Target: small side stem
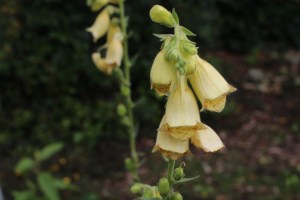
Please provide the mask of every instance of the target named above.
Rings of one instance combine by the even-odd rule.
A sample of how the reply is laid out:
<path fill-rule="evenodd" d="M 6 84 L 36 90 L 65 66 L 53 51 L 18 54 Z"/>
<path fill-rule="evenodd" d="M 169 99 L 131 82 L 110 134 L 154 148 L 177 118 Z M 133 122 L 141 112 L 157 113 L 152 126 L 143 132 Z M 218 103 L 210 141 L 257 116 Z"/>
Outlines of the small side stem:
<path fill-rule="evenodd" d="M 125 97 L 125 101 L 127 109 L 129 121 L 130 123 L 128 127 L 129 129 L 129 141 L 131 156 L 134 166 L 132 173 L 134 180 L 137 181 L 139 180 L 138 170 L 139 164 L 139 160 L 136 148 L 136 143 L 135 130 L 133 114 L 133 104 L 131 96 L 131 87 L 130 89 L 131 80 L 130 71 L 131 65 L 129 57 L 128 48 L 128 40 L 127 27 L 127 23 L 125 15 L 124 0 L 119 0 L 120 16 L 121 25 L 123 36 L 123 45 L 124 55 L 123 59 L 124 67 L 124 78 L 128 88 L 129 93 Z"/>
<path fill-rule="evenodd" d="M 171 186 L 172 184 L 173 186 L 174 180 L 173 176 L 174 172 L 175 164 L 175 160 L 173 160 L 169 159 L 168 164 L 168 176 L 167 176 Z"/>

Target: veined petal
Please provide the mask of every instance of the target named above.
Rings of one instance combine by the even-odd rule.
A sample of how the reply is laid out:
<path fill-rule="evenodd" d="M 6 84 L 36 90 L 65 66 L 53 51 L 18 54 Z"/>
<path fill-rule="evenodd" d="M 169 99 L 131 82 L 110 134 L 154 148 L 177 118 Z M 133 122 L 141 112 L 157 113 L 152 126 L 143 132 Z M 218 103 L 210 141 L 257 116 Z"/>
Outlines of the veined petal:
<path fill-rule="evenodd" d="M 202 149 L 206 152 L 214 152 L 219 150 L 223 148 L 224 146 L 221 140 L 214 130 L 209 127 L 210 126 L 205 125 L 206 129 L 197 131 L 197 133 L 192 136 L 190 140 L 191 140 L 191 144 L 192 143 L 197 147 Z"/>
<path fill-rule="evenodd" d="M 204 128 L 200 120 L 200 116 L 198 106 L 195 97 L 190 89 L 187 84 L 184 76 L 181 76 L 179 83 L 172 92 L 169 97 L 167 102 L 166 109 L 166 123 L 161 126 L 160 131 L 165 131 L 169 133 L 173 138 L 181 140 L 186 140 L 190 138 L 195 132 Z"/>
<path fill-rule="evenodd" d="M 177 81 L 176 69 L 175 68 L 172 64 L 166 60 L 164 55 L 164 51 L 160 51 L 157 55 L 152 65 L 151 71 L 150 73 L 151 87 L 160 95 L 165 95 L 169 93 L 172 89 Z"/>
<path fill-rule="evenodd" d="M 182 141 L 175 139 L 166 132 L 158 130 L 156 141 L 156 143 L 153 149 L 153 152 L 159 151 L 163 154 L 162 155 L 168 158 L 173 160 L 177 160 L 180 157 L 188 153 L 189 151 L 189 144 L 188 140 Z M 161 122 L 160 127 L 165 123 L 165 116 L 164 116 Z"/>
<path fill-rule="evenodd" d="M 189 77 L 189 79 L 195 92 L 197 96 L 201 102 L 203 107 L 202 109 L 205 109 L 217 112 L 221 112 L 225 106 L 226 100 L 226 96 L 230 93 L 236 90 L 233 86 L 229 85 L 227 82 L 215 68 L 207 62 L 203 60 L 197 55 L 198 63 L 196 71 L 193 76 Z"/>
<path fill-rule="evenodd" d="M 122 34 L 120 33 L 116 33 L 113 38 L 108 44 L 108 46 L 105 60 L 107 64 L 114 65 L 116 66 L 114 67 L 120 66 L 121 64 L 122 59 L 123 55 L 122 37 Z"/>
<path fill-rule="evenodd" d="M 105 35 L 108 29 L 110 22 L 110 18 L 109 14 L 105 8 L 97 17 L 92 26 L 86 29 L 89 32 L 93 35 L 94 41 L 95 42 L 104 35 Z"/>

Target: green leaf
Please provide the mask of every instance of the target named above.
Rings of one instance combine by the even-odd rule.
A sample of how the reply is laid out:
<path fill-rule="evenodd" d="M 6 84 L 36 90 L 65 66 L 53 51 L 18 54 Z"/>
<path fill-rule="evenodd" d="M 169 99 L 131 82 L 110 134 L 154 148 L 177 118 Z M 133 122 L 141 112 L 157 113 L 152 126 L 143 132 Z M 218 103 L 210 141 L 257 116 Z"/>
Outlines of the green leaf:
<path fill-rule="evenodd" d="M 162 200 L 162 198 L 155 197 L 155 198 L 141 197 L 140 196 L 139 200 Z"/>
<path fill-rule="evenodd" d="M 45 172 L 41 172 L 38 176 L 37 179 L 39 186 L 44 194 L 47 198 L 49 200 L 60 200 L 57 187 L 55 184 L 55 178 L 49 173 Z"/>
<path fill-rule="evenodd" d="M 18 163 L 15 168 L 15 170 L 16 172 L 21 174 L 26 172 L 27 171 L 31 169 L 35 166 L 35 163 L 33 159 L 26 157 L 24 158 L 22 158 Z"/>
<path fill-rule="evenodd" d="M 76 187 L 75 186 L 71 184 L 67 184 L 62 181 L 62 180 L 54 178 L 53 180 L 54 182 L 55 187 L 59 189 L 66 190 L 75 190 L 78 188 Z"/>
<path fill-rule="evenodd" d="M 14 197 L 14 200 L 31 200 L 36 199 L 34 192 L 29 190 L 25 190 L 23 191 L 15 191 L 12 193 Z"/>
<path fill-rule="evenodd" d="M 179 18 L 174 8 L 172 11 L 172 15 L 177 25 L 178 23 L 179 25 Z"/>
<path fill-rule="evenodd" d="M 188 36 L 195 36 L 197 35 L 193 33 L 193 32 L 186 28 L 182 26 L 180 26 L 182 31 Z"/>
<path fill-rule="evenodd" d="M 62 149 L 64 145 L 62 143 L 58 142 L 56 143 L 54 143 L 49 145 L 45 147 L 40 151 L 39 151 L 37 155 L 37 159 L 42 160 L 40 161 L 45 160 L 49 158 Z"/>
<path fill-rule="evenodd" d="M 191 181 L 196 179 L 200 177 L 200 175 L 195 177 L 189 178 L 183 178 L 178 181 L 175 182 L 175 184 L 179 184 Z"/>

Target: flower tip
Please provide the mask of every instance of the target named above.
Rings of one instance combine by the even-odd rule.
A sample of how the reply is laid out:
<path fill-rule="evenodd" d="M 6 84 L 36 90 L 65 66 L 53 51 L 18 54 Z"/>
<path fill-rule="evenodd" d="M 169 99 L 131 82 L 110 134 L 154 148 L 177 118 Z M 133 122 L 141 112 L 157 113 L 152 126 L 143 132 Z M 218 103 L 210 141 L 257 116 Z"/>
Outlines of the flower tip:
<path fill-rule="evenodd" d="M 149 14 L 152 21 L 163 25 L 169 27 L 174 27 L 175 23 L 174 19 L 173 19 L 172 15 L 167 9 L 160 5 L 154 5 L 151 9 Z"/>

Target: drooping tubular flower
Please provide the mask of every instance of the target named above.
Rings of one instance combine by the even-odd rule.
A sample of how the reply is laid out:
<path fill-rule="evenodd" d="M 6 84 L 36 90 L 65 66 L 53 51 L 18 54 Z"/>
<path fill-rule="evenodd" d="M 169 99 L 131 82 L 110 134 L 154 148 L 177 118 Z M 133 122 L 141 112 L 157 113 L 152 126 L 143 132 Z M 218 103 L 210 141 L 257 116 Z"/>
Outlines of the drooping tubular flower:
<path fill-rule="evenodd" d="M 159 130 L 164 131 L 170 134 L 174 138 L 178 140 L 186 140 L 193 136 L 197 131 L 203 129 L 204 127 L 200 120 L 200 116 L 198 106 L 195 98 L 192 92 L 188 86 L 186 80 L 185 76 L 180 76 L 180 80 L 171 93 L 168 99 L 166 107 L 165 120 L 165 124 L 163 124 Z"/>
<path fill-rule="evenodd" d="M 208 126 L 207 125 L 203 125 L 205 126 L 205 129 L 200 130 L 195 134 L 191 137 L 191 143 L 195 145 L 197 147 L 204 150 L 206 152 L 214 152 L 219 150 L 223 148 L 224 146 L 221 140 L 217 134 L 216 135 L 215 131 Z"/>
<path fill-rule="evenodd" d="M 189 80 L 194 91 L 202 104 L 202 109 L 219 112 L 223 111 L 226 101 L 226 96 L 237 89 L 228 84 L 216 69 L 197 55 L 197 48 L 195 43 L 189 40 L 187 36 L 191 36 L 196 35 L 184 27 L 179 25 L 179 20 L 175 10 L 171 13 L 163 7 L 156 5 L 150 10 L 150 16 L 153 21 L 174 29 L 174 34 L 154 34 L 163 41 L 162 49 L 156 57 L 153 63 L 150 76 L 152 88 L 158 93 L 162 95 L 169 95 L 166 106 L 165 114 L 160 124 L 157 135 L 156 142 L 153 151 L 159 151 L 164 156 L 170 159 L 175 160 L 189 152 L 189 142 L 206 152 L 214 152 L 223 148 L 224 146 L 218 135 L 208 126 L 202 123 L 200 119 L 200 113 L 197 102 L 194 95 L 187 82 Z"/>
<path fill-rule="evenodd" d="M 114 34 L 114 35 L 107 45 L 107 49 L 105 58 L 102 58 L 100 53 L 96 52 L 92 54 L 92 59 L 97 68 L 107 74 L 110 75 L 115 68 L 120 66 L 122 61 L 123 53 L 122 38 L 122 34 L 119 32 L 118 32 Z"/>
<path fill-rule="evenodd" d="M 110 17 L 109 13 L 107 9 L 104 9 L 97 17 L 92 26 L 85 30 L 91 33 L 93 37 L 93 41 L 96 42 L 96 41 L 107 33 L 110 23 Z"/>
<path fill-rule="evenodd" d="M 151 86 L 159 95 L 165 95 L 169 93 L 173 88 L 177 80 L 176 70 L 171 62 L 169 62 L 165 59 L 164 52 L 163 50 L 159 52 L 155 58 L 154 62 L 153 62 L 150 74 Z"/>
<path fill-rule="evenodd" d="M 226 96 L 236 90 L 234 87 L 227 83 L 227 82 L 222 76 L 214 67 L 204 60 L 197 56 L 198 63 L 197 61 L 196 71 L 193 76 L 189 77 L 189 79 L 192 85 L 193 89 L 201 102 L 203 108 L 201 109 L 206 109 L 211 111 L 220 112 L 224 109 L 226 101 Z"/>
<path fill-rule="evenodd" d="M 159 151 L 160 152 L 166 157 L 171 158 L 169 159 L 175 160 L 189 152 L 189 141 L 187 140 L 183 140 L 185 141 L 178 140 L 172 137 L 168 132 L 164 131 L 161 130 L 162 126 L 162 125 L 166 123 L 166 117 L 164 116 L 161 121 L 158 131 L 156 141 L 156 143 L 153 149 L 153 152 Z"/>

